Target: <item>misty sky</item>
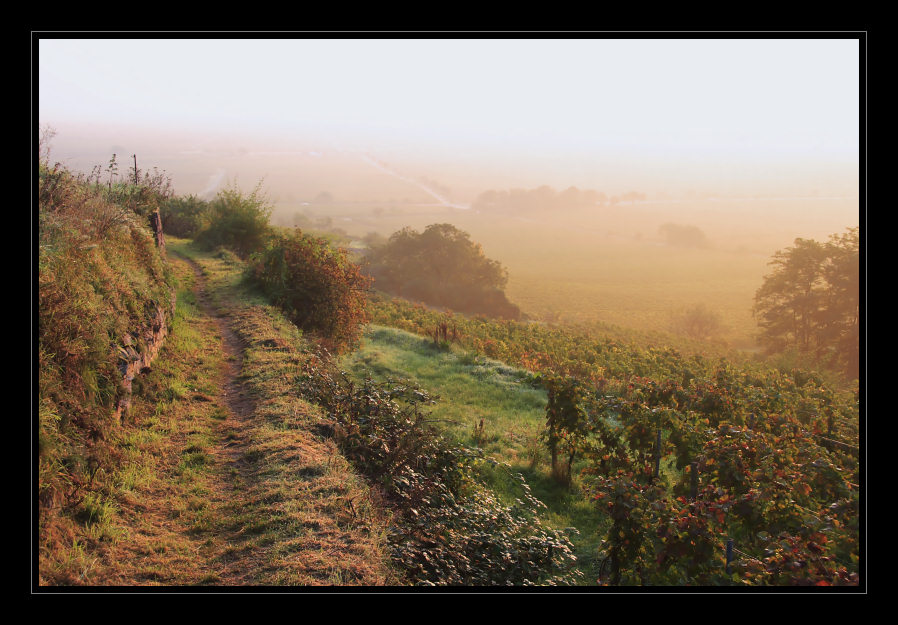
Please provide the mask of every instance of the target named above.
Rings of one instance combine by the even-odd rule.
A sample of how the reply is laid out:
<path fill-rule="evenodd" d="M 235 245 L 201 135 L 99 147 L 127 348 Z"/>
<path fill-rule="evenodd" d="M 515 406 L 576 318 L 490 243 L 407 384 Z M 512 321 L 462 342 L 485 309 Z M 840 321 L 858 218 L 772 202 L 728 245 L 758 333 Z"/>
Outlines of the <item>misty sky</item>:
<path fill-rule="evenodd" d="M 39 42 L 39 118 L 40 123 L 87 122 L 136 126 L 267 133 L 281 136 L 313 130 L 358 140 L 543 146 L 548 149 L 637 152 L 644 155 L 799 155 L 812 158 L 857 159 L 859 139 L 859 41 L 850 39 L 798 40 L 758 39 L 685 40 L 517 39 L 196 39 L 46 39 Z"/>

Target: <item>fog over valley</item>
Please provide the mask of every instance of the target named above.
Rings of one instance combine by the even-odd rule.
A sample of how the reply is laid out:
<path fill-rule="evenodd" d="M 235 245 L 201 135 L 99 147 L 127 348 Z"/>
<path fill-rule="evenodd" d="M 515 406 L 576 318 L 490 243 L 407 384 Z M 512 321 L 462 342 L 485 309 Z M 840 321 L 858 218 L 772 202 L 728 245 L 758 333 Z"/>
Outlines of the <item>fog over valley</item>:
<path fill-rule="evenodd" d="M 433 592 L 443 587 L 562 588 L 730 588 L 865 591 L 865 375 L 866 200 L 866 33 L 390 33 L 33 34 L 33 291 L 38 294 L 33 332 L 32 437 L 34 586 L 133 586 L 304 589 L 374 587 Z"/>
<path fill-rule="evenodd" d="M 403 228 L 448 222 L 465 231 L 509 271 L 508 295 L 536 318 L 576 321 L 597 320 L 662 330 L 679 308 L 706 300 L 731 319 L 728 338 L 739 346 L 752 346 L 751 303 L 772 254 L 801 238 L 821 240 L 860 223 L 856 84 L 857 42 L 600 40 L 300 40 L 236 41 L 226 48 L 215 42 L 108 41 L 104 46 L 125 53 L 153 55 L 162 62 L 179 51 L 185 66 L 211 68 L 200 74 L 171 70 L 170 93 L 150 95 L 136 80 L 123 74 L 122 92 L 67 90 L 71 77 L 58 68 L 78 58 L 115 72 L 119 55 L 99 61 L 96 41 L 73 42 L 62 56 L 62 41 L 43 41 L 44 57 L 60 64 L 41 73 L 40 123 L 53 128 L 52 159 L 85 173 L 116 155 L 123 170 L 136 153 L 139 167 L 165 170 L 177 194 L 209 199 L 230 183 L 249 190 L 260 182 L 271 203 L 273 225 L 343 233 L 354 247 L 373 233 L 385 238 Z M 285 81 L 253 58 L 292 58 L 305 81 Z M 261 89 L 257 94 L 223 88 L 233 80 L 226 67 Z M 332 69 L 308 61 L 306 53 Z"/>

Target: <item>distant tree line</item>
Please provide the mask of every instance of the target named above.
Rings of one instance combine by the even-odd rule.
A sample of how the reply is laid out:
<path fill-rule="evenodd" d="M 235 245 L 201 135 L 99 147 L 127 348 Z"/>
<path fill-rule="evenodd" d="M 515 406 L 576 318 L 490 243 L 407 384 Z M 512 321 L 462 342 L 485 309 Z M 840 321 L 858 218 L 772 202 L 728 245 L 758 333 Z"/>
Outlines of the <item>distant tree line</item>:
<path fill-rule="evenodd" d="M 559 192 L 548 186 L 544 185 L 534 189 L 489 190 L 480 194 L 473 203 L 472 208 L 483 211 L 550 211 L 586 207 L 593 207 L 606 204 L 616 204 L 620 202 L 632 202 L 646 200 L 645 194 L 633 191 L 609 198 L 605 193 L 593 190 L 581 190 L 573 186 Z"/>
<path fill-rule="evenodd" d="M 859 231 L 856 226 L 841 234 L 832 234 L 826 243 L 797 238 L 793 246 L 777 252 L 769 263 L 775 270 L 765 278 L 755 297 L 754 313 L 761 328 L 760 338 L 769 353 L 793 352 L 802 357 L 812 358 L 820 365 L 837 368 L 846 375 L 857 378 L 859 370 Z"/>
<path fill-rule="evenodd" d="M 375 288 L 391 294 L 468 314 L 478 314 L 509 319 L 520 319 L 522 314 L 519 308 L 508 300 L 504 292 L 507 281 L 507 271 L 499 262 L 486 257 L 480 245 L 472 241 L 469 234 L 449 224 L 432 224 L 420 233 L 410 228 L 405 228 L 393 234 L 386 243 L 373 249 L 367 257 L 366 272 L 373 277 Z"/>

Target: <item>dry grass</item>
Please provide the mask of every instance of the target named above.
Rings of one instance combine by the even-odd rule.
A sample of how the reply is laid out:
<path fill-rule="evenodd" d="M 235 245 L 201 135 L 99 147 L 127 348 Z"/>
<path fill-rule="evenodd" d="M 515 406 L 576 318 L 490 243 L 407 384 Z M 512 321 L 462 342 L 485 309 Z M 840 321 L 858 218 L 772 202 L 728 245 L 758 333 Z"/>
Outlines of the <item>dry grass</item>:
<path fill-rule="evenodd" d="M 119 363 L 125 346 L 142 353 L 146 348 L 157 305 L 168 309 L 171 294 L 167 267 L 157 252 L 144 218 L 60 168 L 40 165 L 39 205 L 38 410 L 39 583 L 86 584 L 101 564 L 104 551 L 125 535 L 116 523 L 119 506 L 116 495 L 118 474 L 128 462 L 128 449 L 119 445 L 120 430 L 112 412 L 116 401 L 124 396 Z M 140 481 L 132 467 L 124 483 Z"/>
<path fill-rule="evenodd" d="M 101 513 L 86 521 L 83 514 L 54 525 L 40 557 L 40 584 L 119 585 L 187 585 L 262 586 L 379 585 L 397 583 L 390 569 L 385 543 L 386 519 L 365 483 L 358 478 L 330 442 L 316 436 L 313 428 L 323 415 L 293 393 L 291 381 L 302 353 L 300 334 L 271 308 L 249 301 L 238 285 L 239 267 L 229 257 L 198 256 L 203 275 L 170 252 L 187 249 L 183 243 L 171 241 L 168 249 L 182 288 L 173 331 L 133 405 L 129 420 L 116 434 L 114 443 L 121 453 L 120 467 L 106 480 L 93 505 Z M 211 297 L 209 303 L 190 295 L 203 282 Z"/>

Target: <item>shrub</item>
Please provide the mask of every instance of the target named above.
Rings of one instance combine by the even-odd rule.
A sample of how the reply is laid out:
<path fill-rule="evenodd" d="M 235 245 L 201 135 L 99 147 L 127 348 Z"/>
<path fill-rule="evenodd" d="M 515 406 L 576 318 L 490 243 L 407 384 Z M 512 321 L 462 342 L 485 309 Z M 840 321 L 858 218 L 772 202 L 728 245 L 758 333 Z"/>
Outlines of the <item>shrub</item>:
<path fill-rule="evenodd" d="M 665 223 L 657 229 L 665 238 L 668 244 L 672 246 L 694 248 L 710 248 L 710 243 L 703 231 L 696 226 L 670 223 Z"/>
<path fill-rule="evenodd" d="M 705 304 L 701 303 L 688 309 L 680 315 L 674 318 L 672 325 L 674 330 L 696 340 L 707 340 L 723 331 L 723 326 L 720 319 L 720 315 L 708 308 Z"/>
<path fill-rule="evenodd" d="M 508 473 L 509 478 L 517 481 L 521 496 L 511 505 L 503 504 L 477 477 L 477 468 L 488 462 L 507 472 L 509 468 L 483 457 L 482 451 L 450 442 L 431 424 L 423 408 L 434 401 L 427 392 L 405 381 L 367 382 L 356 386 L 325 352 L 314 355 L 304 364 L 299 386 L 304 395 L 323 406 L 335 421 L 328 425 L 342 452 L 360 472 L 376 483 L 394 511 L 393 525 L 388 536 L 393 563 L 416 585 L 514 586 L 575 584 L 579 581 L 571 542 L 565 531 L 543 528 L 537 515 L 546 506 L 532 495 L 524 476 Z"/>
<path fill-rule="evenodd" d="M 176 197 L 168 199 L 160 208 L 160 212 L 165 233 L 184 238 L 193 238 L 199 233 L 203 226 L 209 209 L 209 203 L 194 196 L 194 195 L 183 197 Z"/>
<path fill-rule="evenodd" d="M 250 268 L 251 276 L 275 305 L 279 306 L 297 326 L 324 339 L 337 352 L 356 346 L 361 336 L 361 328 L 369 319 L 367 309 L 367 293 L 371 280 L 362 274 L 358 266 L 350 261 L 345 251 L 331 246 L 326 240 L 299 232 L 273 235 L 266 249 L 254 256 Z"/>
<path fill-rule="evenodd" d="M 195 241 L 207 249 L 213 250 L 220 245 L 231 249 L 242 258 L 248 258 L 251 254 L 264 248 L 266 242 L 271 233 L 269 219 L 272 209 L 267 198 L 262 191 L 260 182 L 249 195 L 244 194 L 235 184 L 222 190 L 210 203 L 206 215 L 206 226 L 195 236 Z"/>

